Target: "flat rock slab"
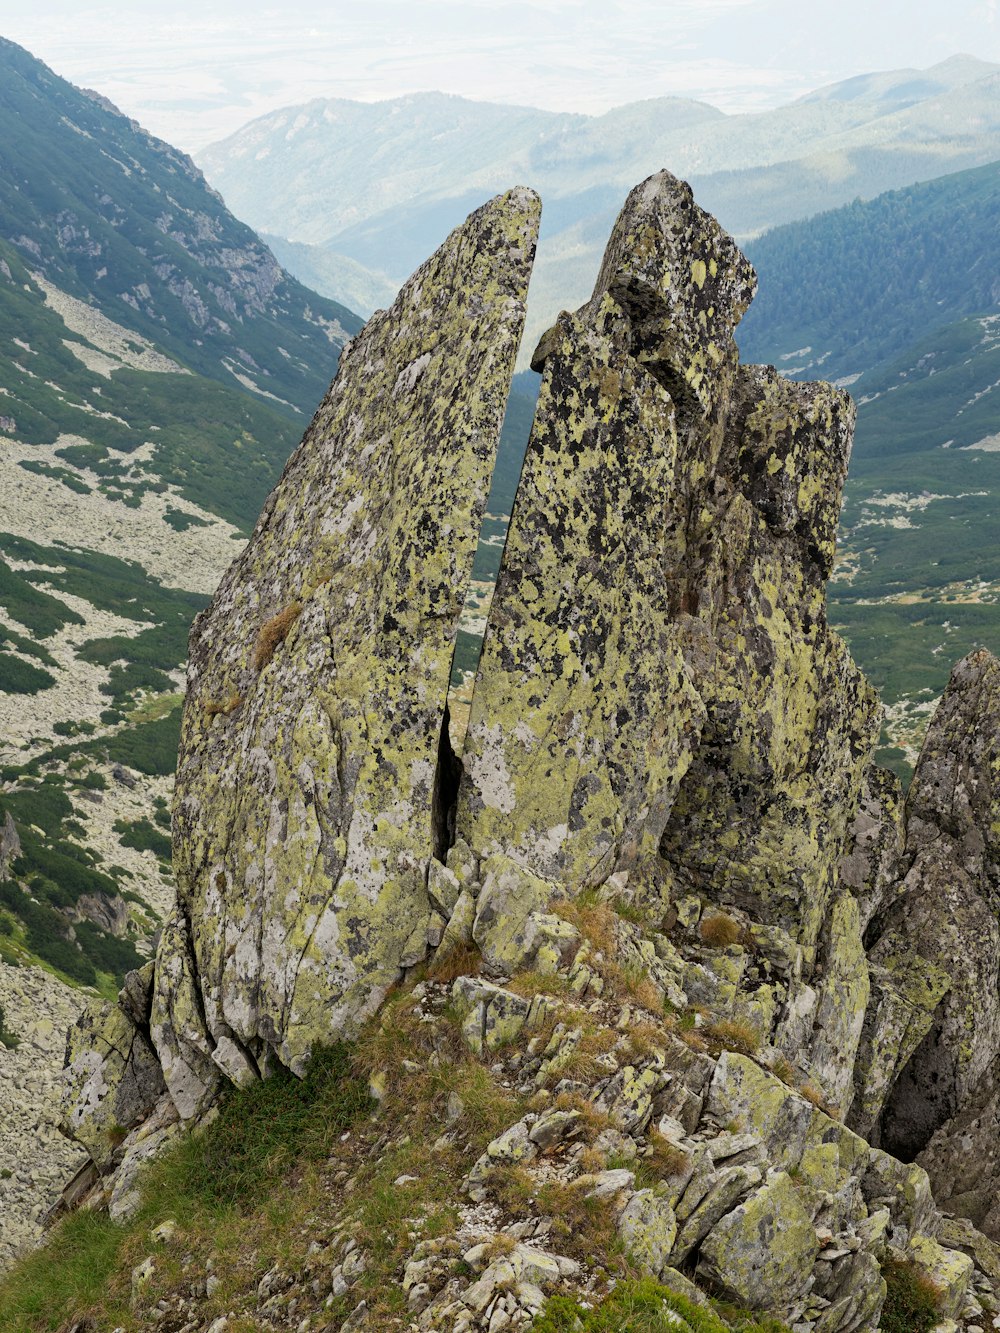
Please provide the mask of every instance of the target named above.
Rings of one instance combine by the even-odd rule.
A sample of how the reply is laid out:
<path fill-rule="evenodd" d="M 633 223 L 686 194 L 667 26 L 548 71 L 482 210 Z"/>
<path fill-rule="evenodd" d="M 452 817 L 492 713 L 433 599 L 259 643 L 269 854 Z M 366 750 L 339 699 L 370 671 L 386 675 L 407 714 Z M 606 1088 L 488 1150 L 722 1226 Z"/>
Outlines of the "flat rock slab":
<path fill-rule="evenodd" d="M 540 211 L 537 195 L 518 188 L 477 210 L 407 282 L 390 311 L 377 313 L 344 352 L 335 382 L 266 505 L 249 544 L 193 630 L 177 784 L 176 840 L 177 920 L 164 932 L 151 1027 L 169 1084 L 190 1112 L 208 1078 L 206 1056 L 237 1082 L 254 1075 L 268 1048 L 297 1069 L 314 1043 L 353 1033 L 406 965 L 424 956 L 429 918 L 427 867 L 439 840 L 434 811 L 438 755 L 456 632 L 479 535 L 523 316 Z"/>

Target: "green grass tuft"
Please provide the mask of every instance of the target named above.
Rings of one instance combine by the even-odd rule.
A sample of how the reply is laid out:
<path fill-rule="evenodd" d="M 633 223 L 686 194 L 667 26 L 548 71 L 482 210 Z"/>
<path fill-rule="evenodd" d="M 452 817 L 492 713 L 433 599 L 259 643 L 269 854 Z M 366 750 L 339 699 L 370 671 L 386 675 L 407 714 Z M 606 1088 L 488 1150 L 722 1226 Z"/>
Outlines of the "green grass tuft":
<path fill-rule="evenodd" d="M 882 1274 L 887 1286 L 887 1293 L 881 1316 L 880 1329 L 885 1333 L 928 1333 L 939 1321 L 940 1294 L 934 1282 L 913 1263 L 889 1258 L 882 1265 Z"/>

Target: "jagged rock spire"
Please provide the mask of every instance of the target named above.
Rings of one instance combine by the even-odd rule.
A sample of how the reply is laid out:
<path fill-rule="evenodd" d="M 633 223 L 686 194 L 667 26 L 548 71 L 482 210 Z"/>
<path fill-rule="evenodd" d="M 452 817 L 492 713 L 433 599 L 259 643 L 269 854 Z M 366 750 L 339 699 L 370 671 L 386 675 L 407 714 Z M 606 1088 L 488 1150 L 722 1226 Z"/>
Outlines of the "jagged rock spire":
<path fill-rule="evenodd" d="M 518 188 L 477 210 L 405 284 L 391 310 L 375 315 L 343 353 L 335 382 L 265 507 L 249 544 L 193 630 L 177 783 L 175 863 L 179 902 L 159 948 L 151 1028 L 169 1086 L 185 1116 L 197 1108 L 221 1073 L 239 1082 L 266 1067 L 269 1050 L 297 1069 L 315 1042 L 354 1031 L 406 966 L 425 956 L 433 916 L 425 882 L 434 851 L 437 760 L 457 626 L 472 566 L 522 323 L 540 211 L 537 195 Z"/>

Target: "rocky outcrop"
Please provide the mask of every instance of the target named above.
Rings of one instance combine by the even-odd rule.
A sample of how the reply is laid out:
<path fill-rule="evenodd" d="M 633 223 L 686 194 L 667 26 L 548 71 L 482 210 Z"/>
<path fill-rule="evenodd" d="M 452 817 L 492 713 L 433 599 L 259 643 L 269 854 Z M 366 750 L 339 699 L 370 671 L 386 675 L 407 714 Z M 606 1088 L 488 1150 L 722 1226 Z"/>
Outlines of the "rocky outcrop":
<path fill-rule="evenodd" d="M 890 1150 L 909 1158 L 919 1154 L 930 1174 L 940 1201 L 995 1235 L 1000 1235 L 1000 1216 L 993 1201 L 999 1174 L 996 1134 L 1000 1088 L 1000 661 L 984 650 L 958 663 L 928 734 L 906 803 L 906 841 L 897 896 L 879 921 L 870 956 L 886 969 L 880 1006 L 869 1018 L 873 1047 L 890 1045 L 905 1014 L 905 1041 L 900 1041 L 892 1079 L 874 1078 L 859 1068 L 859 1088 L 867 1119 L 877 1107 L 880 1118 L 870 1126 Z M 872 1086 L 885 1091 L 880 1107 Z"/>
<path fill-rule="evenodd" d="M 0 826 L 0 879 L 7 879 L 11 877 L 13 863 L 21 854 L 21 844 L 16 825 L 9 811 L 5 811 L 2 828 Z"/>
<path fill-rule="evenodd" d="M 520 335 L 539 212 L 537 197 L 522 189 L 503 196 L 476 212 L 407 283 L 390 311 L 375 317 L 345 352 L 334 384 L 263 512 L 252 539 L 193 630 L 176 796 L 175 835 L 178 905 L 159 949 L 151 1024 L 168 1087 L 185 1118 L 206 1105 L 223 1075 L 237 1082 L 256 1077 L 273 1057 L 298 1069 L 316 1041 L 354 1032 L 405 968 L 424 958 L 436 916 L 427 892 L 428 863 L 447 841 L 442 811 L 452 779 L 446 755 L 439 760 L 454 642 L 486 500 L 513 362 Z"/>
<path fill-rule="evenodd" d="M 469 1226 L 410 1257 L 403 1281 L 418 1329 L 525 1327 L 551 1289 L 598 1290 L 554 1245 L 541 1184 L 604 1203 L 634 1261 L 659 1280 L 683 1284 L 678 1264 L 736 1302 L 783 1317 L 800 1333 L 877 1329 L 890 1259 L 932 1276 L 948 1315 L 971 1327 L 990 1305 L 989 1242 L 973 1229 L 947 1231 L 917 1151 L 938 1179 L 965 1138 L 996 1123 L 990 1076 L 998 1042 L 997 661 L 981 653 L 956 668 L 904 809 L 898 784 L 874 765 L 881 706 L 826 618 L 825 597 L 855 417 L 849 396 L 830 385 L 785 382 L 771 367 L 740 366 L 733 333 L 755 289 L 751 267 L 683 183 L 663 171 L 633 190 L 616 224 L 592 299 L 545 334 L 533 359 L 544 377 L 487 629 L 462 756 L 451 754 L 444 706 L 454 640 L 520 322 L 538 207 L 518 190 L 475 213 L 347 350 L 331 392 L 193 639 L 174 828 L 178 907 L 162 933 L 148 1009 L 139 985 L 73 1054 L 75 1130 L 114 1171 L 103 1191 L 127 1210 L 137 1160 L 210 1104 L 222 1079 L 244 1084 L 281 1062 L 299 1072 L 313 1044 L 359 1031 L 394 983 L 410 984 L 412 1016 L 440 1059 L 456 1036 L 532 1105 L 469 1165 L 464 1187 L 472 1204 L 492 1207 L 508 1243 L 500 1256 Z M 513 1216 L 503 1172 L 518 1172 L 525 1213 Z M 377 1327 L 361 1302 L 344 1327 Z M 950 1119 L 978 1095 L 976 1126 Z M 149 1048 L 161 1064 L 167 1094 L 146 1070 Z M 128 1137 L 109 1154 L 120 1107 Z M 427 959 L 432 973 L 414 987 L 411 967 Z"/>

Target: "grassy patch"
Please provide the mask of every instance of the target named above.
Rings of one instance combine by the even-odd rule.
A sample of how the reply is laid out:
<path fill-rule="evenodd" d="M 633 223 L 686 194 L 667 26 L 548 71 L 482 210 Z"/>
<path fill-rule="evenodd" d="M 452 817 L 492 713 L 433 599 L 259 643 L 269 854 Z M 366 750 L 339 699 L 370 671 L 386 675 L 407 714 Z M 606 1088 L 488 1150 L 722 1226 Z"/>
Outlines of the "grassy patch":
<path fill-rule="evenodd" d="M 100 1328 L 122 1327 L 130 1333 L 147 1326 L 139 1313 L 130 1310 L 130 1275 L 132 1267 L 153 1251 L 148 1232 L 169 1217 L 179 1224 L 191 1249 L 216 1252 L 224 1275 L 228 1258 L 231 1276 L 247 1256 L 247 1208 L 256 1208 L 254 1238 L 280 1252 L 278 1236 L 296 1200 L 286 1178 L 291 1166 L 304 1172 L 306 1163 L 322 1159 L 338 1136 L 366 1115 L 371 1105 L 362 1082 L 352 1074 L 350 1049 L 341 1045 L 316 1052 L 303 1081 L 286 1072 L 223 1098 L 218 1118 L 202 1132 L 186 1135 L 148 1170 L 140 1212 L 122 1228 L 103 1215 L 82 1211 L 60 1223 L 46 1246 L 19 1263 L 0 1283 L 0 1327 L 7 1333 L 40 1333 L 89 1314 Z M 150 1289 L 150 1299 L 181 1279 L 177 1255 L 157 1254 L 157 1282 L 164 1285 Z"/>
<path fill-rule="evenodd" d="M 738 1322 L 724 1321 L 711 1310 L 651 1279 L 624 1280 L 599 1304 L 589 1310 L 567 1296 L 551 1297 L 532 1327 L 534 1333 L 668 1333 L 676 1329 L 678 1315 L 693 1333 L 729 1333 L 733 1327 L 744 1333 L 783 1333 L 785 1326 L 768 1318 L 762 1322 L 744 1312 L 736 1314 Z"/>
<path fill-rule="evenodd" d="M 926 1333 L 938 1323 L 940 1294 L 935 1284 L 915 1264 L 890 1258 L 882 1264 L 882 1274 L 887 1286 L 887 1293 L 881 1316 L 880 1329 L 885 1333 Z"/>

